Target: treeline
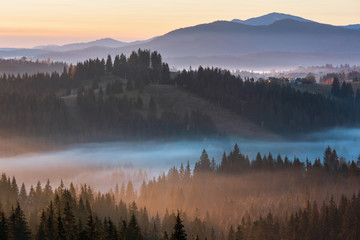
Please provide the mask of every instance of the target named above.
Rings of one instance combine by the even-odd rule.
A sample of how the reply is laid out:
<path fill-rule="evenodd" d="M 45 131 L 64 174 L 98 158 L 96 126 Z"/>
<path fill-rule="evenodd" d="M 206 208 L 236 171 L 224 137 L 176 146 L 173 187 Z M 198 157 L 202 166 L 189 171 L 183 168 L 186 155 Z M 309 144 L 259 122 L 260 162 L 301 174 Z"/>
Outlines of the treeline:
<path fill-rule="evenodd" d="M 170 73 L 168 64 L 162 62 L 162 58 L 160 54 L 155 51 L 151 52 L 148 50 L 143 50 L 139 49 L 137 52 L 133 51 L 128 58 L 124 54 L 116 55 L 113 61 L 111 56 L 109 54 L 106 60 L 101 59 L 88 60 L 82 63 L 78 63 L 74 69 L 74 78 L 83 80 L 101 76 L 105 74 L 112 74 L 125 79 L 129 82 L 128 85 L 132 85 L 136 89 L 142 90 L 148 83 L 166 83 L 170 82 Z"/>
<path fill-rule="evenodd" d="M 35 60 L 37 61 L 28 60 L 24 57 L 20 59 L 1 59 L 0 57 L 0 74 L 24 74 L 26 73 L 31 75 L 33 74 L 40 73 L 44 73 L 61 72 L 66 65 L 65 63 L 61 62 L 52 62 L 48 59 L 47 61 L 43 61 Z"/>
<path fill-rule="evenodd" d="M 26 72 L 24 75 L 9 75 L 3 74 L 0 78 L 0 93 L 11 92 L 17 92 L 21 94 L 25 94 L 30 93 L 40 96 L 46 91 L 50 91 L 53 93 L 57 93 L 61 89 L 65 89 L 69 91 L 73 88 L 79 88 L 80 82 L 75 80 L 71 77 L 71 73 L 68 72 L 67 68 L 64 68 L 61 74 L 54 72 L 50 74 L 48 73 L 37 73 L 29 76 Z"/>
<path fill-rule="evenodd" d="M 350 103 L 354 103 L 358 105 L 360 104 L 360 88 L 356 89 L 356 92 L 354 92 L 352 85 L 350 82 L 343 81 L 341 85 L 341 87 L 338 78 L 334 78 L 331 89 L 331 94 L 334 96 L 344 100 Z"/>
<path fill-rule="evenodd" d="M 121 81 L 117 81 L 112 84 L 107 84 L 105 94 L 101 87 L 96 95 L 93 88 L 84 89 L 84 88 L 78 90 L 77 102 L 81 110 L 82 117 L 87 125 L 86 127 L 90 132 L 97 131 L 103 131 L 131 138 L 163 137 L 202 136 L 206 136 L 216 133 L 214 124 L 209 116 L 199 111 L 193 111 L 183 116 L 175 112 L 169 111 L 165 111 L 161 112 L 153 97 L 147 101 L 148 106 L 144 106 L 144 101 L 141 95 L 134 97 L 129 97 L 125 94 L 118 98 L 114 94 L 123 93 Z"/>
<path fill-rule="evenodd" d="M 275 159 L 271 153 L 262 157 L 260 153 L 257 153 L 255 160 L 250 161 L 248 156 L 241 153 L 237 144 L 235 144 L 234 148 L 227 156 L 224 151 L 220 164 L 217 165 L 214 158 L 210 161 L 209 157 L 205 149 L 203 151 L 199 161 L 195 162 L 194 175 L 201 173 L 236 174 L 258 171 L 272 171 L 295 170 L 305 172 L 307 172 L 307 174 L 318 173 L 317 171 L 323 171 L 332 174 L 338 174 L 347 177 L 355 177 L 359 175 L 358 165 L 360 164 L 360 154 L 356 163 L 354 160 L 346 162 L 343 158 L 339 157 L 335 149 L 332 149 L 328 146 L 325 151 L 323 161 L 321 161 L 319 157 L 312 162 L 307 159 L 305 162 L 301 162 L 299 158 L 295 157 L 293 161 L 290 161 L 286 155 L 283 159 L 279 153 Z"/>
<path fill-rule="evenodd" d="M 345 72 L 333 73 L 329 73 L 325 75 L 320 78 L 320 82 L 325 82 L 329 80 L 334 80 L 335 78 L 342 82 L 344 81 L 351 80 L 354 82 L 356 82 L 360 81 L 360 72 L 358 71 L 352 71 L 350 72 Z"/>
<path fill-rule="evenodd" d="M 360 105 L 329 98 L 319 94 L 314 94 L 307 92 L 300 92 L 288 85 L 284 85 L 276 83 L 270 83 L 263 81 L 258 81 L 244 80 L 239 77 L 231 75 L 229 71 L 199 67 L 198 71 L 183 71 L 176 76 L 175 81 L 176 85 L 189 90 L 224 107 L 249 118 L 259 125 L 263 126 L 278 132 L 287 134 L 297 132 L 305 132 L 333 126 L 342 126 L 358 124 L 360 120 Z"/>

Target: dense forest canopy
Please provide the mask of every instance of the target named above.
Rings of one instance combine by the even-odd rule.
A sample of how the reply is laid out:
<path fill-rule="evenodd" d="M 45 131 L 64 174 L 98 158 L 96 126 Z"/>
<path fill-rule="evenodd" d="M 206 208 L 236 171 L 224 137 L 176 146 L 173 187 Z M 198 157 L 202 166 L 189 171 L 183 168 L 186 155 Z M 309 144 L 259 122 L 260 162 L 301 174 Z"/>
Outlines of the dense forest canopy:
<path fill-rule="evenodd" d="M 316 159 L 312 165 L 310 161 L 302 162 L 295 158 L 292 162 L 287 158 L 257 155 L 256 159 L 250 160 L 236 144 L 229 154 L 225 153 L 219 165 L 209 157 L 204 149 L 193 170 L 189 165 L 171 168 L 168 173 L 143 183 L 140 188 L 136 188 L 131 181 L 119 183 L 115 188 L 107 192 L 99 192 L 85 184 L 79 186 L 71 183 L 67 188 L 62 182 L 58 187 L 51 186 L 50 181 L 26 188 L 24 183 L 18 186 L 15 176 L 11 178 L 3 173 L 0 179 L 0 239 L 76 239 L 201 239 L 224 240 L 247 239 L 302 239 L 305 235 L 307 239 L 357 239 L 359 235 L 359 214 L 360 192 L 357 196 L 357 185 L 360 179 L 360 170 L 355 162 L 346 162 L 338 156 L 335 149 L 327 148 L 322 160 Z"/>

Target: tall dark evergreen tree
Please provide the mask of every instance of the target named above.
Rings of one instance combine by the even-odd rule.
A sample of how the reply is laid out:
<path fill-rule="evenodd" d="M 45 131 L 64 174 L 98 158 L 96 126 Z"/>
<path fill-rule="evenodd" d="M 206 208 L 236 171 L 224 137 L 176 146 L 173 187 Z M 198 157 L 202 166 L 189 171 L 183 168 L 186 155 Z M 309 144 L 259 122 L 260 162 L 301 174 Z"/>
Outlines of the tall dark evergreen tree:
<path fill-rule="evenodd" d="M 12 212 L 10 218 L 10 233 L 11 239 L 16 240 L 31 240 L 31 233 L 29 229 L 28 224 L 23 211 L 20 207 L 19 203 L 17 203 L 16 208 L 12 210 Z"/>
<path fill-rule="evenodd" d="M 340 83 L 338 79 L 339 78 L 334 78 L 332 85 L 331 91 L 331 95 L 332 94 L 335 96 L 340 96 Z"/>
<path fill-rule="evenodd" d="M 108 74 L 112 73 L 113 69 L 113 65 L 111 55 L 108 55 L 106 62 L 105 69 L 107 74 Z"/>
<path fill-rule="evenodd" d="M 0 239 L 5 240 L 6 240 L 10 239 L 9 232 L 9 227 L 8 220 L 7 220 L 3 211 L 0 211 Z"/>
<path fill-rule="evenodd" d="M 141 240 L 143 239 L 142 236 L 140 228 L 138 225 L 137 220 L 134 214 L 132 214 L 128 225 L 127 225 L 125 233 L 125 239 Z"/>
<path fill-rule="evenodd" d="M 173 229 L 173 232 L 170 239 L 173 240 L 185 240 L 187 239 L 187 235 L 185 231 L 184 226 L 180 217 L 180 213 L 178 211 L 176 218 L 176 222 Z"/>

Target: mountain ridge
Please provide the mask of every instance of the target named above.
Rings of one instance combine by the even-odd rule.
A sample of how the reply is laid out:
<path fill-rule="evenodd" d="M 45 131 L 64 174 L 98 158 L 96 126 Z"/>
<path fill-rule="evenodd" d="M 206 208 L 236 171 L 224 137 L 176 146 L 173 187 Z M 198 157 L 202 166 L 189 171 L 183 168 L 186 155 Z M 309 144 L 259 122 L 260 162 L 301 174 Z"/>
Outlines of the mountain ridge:
<path fill-rule="evenodd" d="M 302 22 L 312 22 L 311 20 L 305 19 L 304 18 L 288 14 L 274 12 L 272 13 L 267 14 L 257 17 L 250 18 L 246 20 L 234 19 L 231 22 L 246 24 L 248 25 L 255 26 L 269 25 L 277 21 L 285 19 L 291 19 Z"/>
<path fill-rule="evenodd" d="M 113 56 L 123 53 L 127 55 L 140 48 L 160 52 L 164 59 L 176 59 L 174 67 L 181 66 L 197 59 L 196 64 L 200 65 L 205 63 L 204 59 L 228 56 L 228 61 L 234 59 L 232 66 L 248 66 L 252 62 L 257 69 L 257 62 L 264 64 L 261 58 L 266 55 L 266 59 L 271 60 L 269 53 L 273 53 L 274 62 L 286 63 L 287 59 L 291 62 L 298 63 L 292 59 L 300 56 L 304 63 L 315 64 L 338 63 L 340 60 L 350 64 L 360 64 L 360 30 L 320 23 L 308 20 L 300 21 L 281 15 L 283 19 L 275 21 L 268 25 L 252 25 L 230 21 L 217 21 L 176 29 L 160 36 L 143 41 L 138 41 L 127 43 L 108 38 L 98 40 L 86 43 L 74 44 L 59 46 L 61 49 L 50 50 L 45 48 L 40 49 L 4 50 L 0 51 L 0 57 L 21 56 L 22 52 L 36 58 L 70 62 L 82 61 L 89 58 L 104 58 L 109 54 Z M 178 63 L 182 59 L 187 59 L 193 57 L 192 61 L 185 61 L 183 65 Z"/>

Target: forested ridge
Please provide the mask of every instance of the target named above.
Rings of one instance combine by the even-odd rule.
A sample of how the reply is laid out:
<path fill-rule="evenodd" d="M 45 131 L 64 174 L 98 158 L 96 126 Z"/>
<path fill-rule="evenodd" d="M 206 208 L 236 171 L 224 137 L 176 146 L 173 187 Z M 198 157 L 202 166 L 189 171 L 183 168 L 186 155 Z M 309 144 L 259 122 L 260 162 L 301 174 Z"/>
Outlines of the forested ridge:
<path fill-rule="evenodd" d="M 198 70 L 183 71 L 176 77 L 174 81 L 177 86 L 187 89 L 203 97 L 232 111 L 249 118 L 259 125 L 283 134 L 302 133 L 337 126 L 351 126 L 358 125 L 360 121 L 360 105 L 358 101 L 360 94 L 358 91 L 356 96 L 350 89 L 346 83 L 340 92 L 340 85 L 339 87 L 340 95 L 348 101 L 340 101 L 336 99 L 319 94 L 315 94 L 297 91 L 288 84 L 282 84 L 264 81 L 255 81 L 234 76 L 228 71 L 215 68 L 205 68 L 199 67 Z"/>
<path fill-rule="evenodd" d="M 359 168 L 355 162 L 346 162 L 337 156 L 336 150 L 328 147 L 324 153 L 323 160 L 316 159 L 312 165 L 310 161 L 302 162 L 296 158 L 292 161 L 279 155 L 275 160 L 271 154 L 251 160 L 235 145 L 233 151 L 224 155 L 220 162 L 210 160 L 205 149 L 192 170 L 189 165 L 171 168 L 168 173 L 143 182 L 139 188 L 135 187 L 131 181 L 120 183 L 114 189 L 107 192 L 98 192 L 86 184 L 78 185 L 71 184 L 66 188 L 62 182 L 56 189 L 48 182 L 43 186 L 39 181 L 35 187 L 26 188 L 24 182 L 19 188 L 15 176 L 11 179 L 3 173 L 0 180 L 0 239 L 161 239 L 210 239 L 214 240 L 257 239 L 359 239 L 360 195 L 357 188 L 359 181 Z"/>
<path fill-rule="evenodd" d="M 145 139 L 155 137 L 174 137 L 205 136 L 215 134 L 216 130 L 209 116 L 200 109 L 183 114 L 170 110 L 162 111 L 152 96 L 145 100 L 142 94 L 144 87 L 150 84 L 170 83 L 170 73 L 168 65 L 162 62 L 160 54 L 146 50 L 140 50 L 133 52 L 128 58 L 124 55 L 118 55 L 112 60 L 110 54 L 107 59 L 92 59 L 65 67 L 61 73 L 39 73 L 32 75 L 27 74 L 19 75 L 5 74 L 0 77 L 0 108 L 1 112 L 0 123 L 2 133 L 9 136 L 46 137 L 50 136 L 82 139 L 109 136 L 113 139 Z M 77 94 L 76 102 L 71 103 L 75 107 L 70 110 L 61 97 L 73 95 Z M 115 81 L 105 83 L 101 83 L 101 76 L 114 76 Z"/>

